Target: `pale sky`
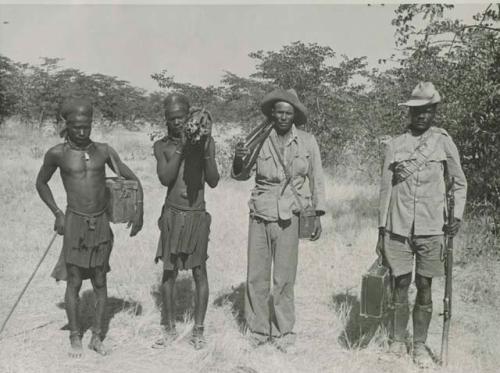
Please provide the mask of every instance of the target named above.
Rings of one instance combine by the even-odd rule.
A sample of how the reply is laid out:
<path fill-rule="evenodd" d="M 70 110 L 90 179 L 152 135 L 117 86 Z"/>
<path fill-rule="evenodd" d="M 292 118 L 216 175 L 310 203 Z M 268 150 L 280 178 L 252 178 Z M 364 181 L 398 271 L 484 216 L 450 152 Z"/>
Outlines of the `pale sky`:
<path fill-rule="evenodd" d="M 367 56 L 371 66 L 375 66 L 379 58 L 388 58 L 394 51 L 394 28 L 391 23 L 396 5 L 317 5 L 52 5 L 0 5 L 0 53 L 18 62 L 39 63 L 42 56 L 64 58 L 62 66 L 76 68 L 88 73 L 102 73 L 130 81 L 133 85 L 150 90 L 157 89 L 156 83 L 150 78 L 150 74 L 165 69 L 179 81 L 200 85 L 218 84 L 225 70 L 244 76 L 254 72 L 254 61 L 248 57 L 248 53 L 259 50 L 276 50 L 294 41 L 313 42 L 330 47 L 338 53 L 354 57 Z M 486 4 L 457 5 L 453 14 L 469 21 L 472 15 L 485 8 Z"/>

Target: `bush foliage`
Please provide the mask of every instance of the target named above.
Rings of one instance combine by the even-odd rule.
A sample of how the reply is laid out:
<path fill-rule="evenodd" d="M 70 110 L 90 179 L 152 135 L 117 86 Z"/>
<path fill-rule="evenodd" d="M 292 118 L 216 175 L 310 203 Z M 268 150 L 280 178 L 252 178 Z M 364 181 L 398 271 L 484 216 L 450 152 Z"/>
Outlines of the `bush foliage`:
<path fill-rule="evenodd" d="M 373 178 L 380 172 L 381 143 L 386 135 L 392 136 L 404 131 L 408 121 L 406 111 L 398 108 L 397 103 L 405 101 L 418 81 L 432 81 L 441 93 L 443 101 L 439 108 L 439 126 L 448 130 L 459 148 L 469 185 L 469 200 L 476 209 L 488 209 L 494 216 L 500 205 L 500 166 L 497 155 L 500 144 L 500 4 L 488 5 L 469 25 L 448 16 L 451 5 L 428 5 L 404 4 L 397 7 L 392 23 L 395 28 L 395 43 L 400 53 L 379 61 L 379 68 L 369 68 L 364 57 L 339 56 L 331 47 L 297 41 L 274 51 L 256 51 L 248 54 L 255 62 L 255 72 L 246 78 L 227 71 L 218 86 L 203 87 L 176 81 L 166 69 L 150 75 L 158 84 L 160 91 L 149 93 L 115 77 L 99 74 L 86 74 L 78 70 L 60 68 L 60 58 L 45 58 L 36 66 L 12 61 L 0 55 L 0 120 L 13 115 L 39 127 L 46 119 L 58 122 L 58 108 L 63 98 L 77 94 L 90 97 L 96 106 L 98 115 L 110 125 L 144 122 L 161 124 L 163 120 L 161 101 L 168 92 L 179 91 L 188 95 L 194 104 L 208 108 L 219 123 L 239 123 L 245 132 L 262 120 L 258 104 L 264 94 L 275 87 L 294 88 L 310 112 L 306 130 L 313 132 L 319 141 L 324 162 L 332 167 L 348 167 Z M 497 232 L 498 215 L 492 228 Z"/>

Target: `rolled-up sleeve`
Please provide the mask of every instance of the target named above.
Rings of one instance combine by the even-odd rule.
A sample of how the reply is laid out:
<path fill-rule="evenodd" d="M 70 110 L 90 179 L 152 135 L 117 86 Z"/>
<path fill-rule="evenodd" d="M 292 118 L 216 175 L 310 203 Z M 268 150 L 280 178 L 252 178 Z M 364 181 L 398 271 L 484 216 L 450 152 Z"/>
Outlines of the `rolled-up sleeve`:
<path fill-rule="evenodd" d="M 446 139 L 444 142 L 444 148 L 446 155 L 446 160 L 449 177 L 454 179 L 453 191 L 455 200 L 454 211 L 455 218 L 462 220 L 465 207 L 467 190 L 467 182 L 461 166 L 458 150 L 452 139 L 446 135 Z"/>
<path fill-rule="evenodd" d="M 311 188 L 313 206 L 316 211 L 317 215 L 324 215 L 326 210 L 325 191 L 324 175 L 321 158 L 320 151 L 318 144 L 314 136 L 311 136 L 310 140 L 310 144 L 312 159 L 312 169 L 309 174 L 310 190 Z"/>
<path fill-rule="evenodd" d="M 390 201 L 391 198 L 392 188 L 393 173 L 390 166 L 391 166 L 393 159 L 393 149 L 392 140 L 387 144 L 385 153 L 383 166 L 380 187 L 379 199 L 378 216 L 378 227 L 385 227 L 387 222 L 387 218 Z"/>

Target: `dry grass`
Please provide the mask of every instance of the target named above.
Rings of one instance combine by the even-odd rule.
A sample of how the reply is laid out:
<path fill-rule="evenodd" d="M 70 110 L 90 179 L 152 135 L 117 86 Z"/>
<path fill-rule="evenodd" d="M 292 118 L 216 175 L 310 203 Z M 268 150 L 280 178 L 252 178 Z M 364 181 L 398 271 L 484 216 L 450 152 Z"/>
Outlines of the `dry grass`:
<path fill-rule="evenodd" d="M 386 341 L 383 329 L 363 337 L 359 325 L 368 330 L 375 327 L 362 322 L 357 315 L 359 308 L 358 294 L 361 275 L 374 258 L 376 186 L 347 185 L 329 176 L 328 189 L 329 212 L 323 220 L 324 232 L 320 242 L 301 242 L 296 292 L 297 332 L 297 353 L 284 354 L 269 346 L 252 349 L 241 330 L 242 300 L 246 269 L 247 201 L 252 184 L 223 180 L 216 189 L 207 191 L 207 206 L 213 217 L 208 266 L 211 294 L 206 324 L 207 348 L 196 353 L 183 339 L 167 350 L 154 350 L 149 347 L 159 334 L 158 287 L 161 267 L 153 262 L 159 232 L 156 223 L 165 194 L 155 175 L 155 164 L 151 152 L 151 144 L 145 132 L 94 133 L 94 139 L 108 141 L 142 180 L 145 191 L 145 227 L 138 237 L 130 239 L 124 226 L 114 226 L 116 241 L 111 260 L 112 271 L 109 277 L 109 329 L 105 341 L 113 350 L 111 356 L 103 358 L 88 351 L 81 360 L 74 361 L 67 359 L 68 332 L 64 329 L 66 317 L 62 307 L 64 284 L 56 284 L 49 276 L 61 246 L 59 238 L 9 323 L 0 341 L 0 372 L 7 372 L 252 372 L 417 372 L 409 360 L 389 360 L 382 354 Z M 44 151 L 59 140 L 29 133 L 19 134 L 7 130 L 0 134 L 0 154 L 2 161 L 0 176 L 0 207 L 3 214 L 0 272 L 1 295 L 0 320 L 4 318 L 40 257 L 52 233 L 52 216 L 36 194 L 34 180 Z M 500 364 L 498 303 L 500 267 L 495 261 L 457 269 L 455 276 L 455 299 L 450 348 L 451 366 L 441 372 L 494 372 Z M 179 330 L 186 336 L 190 333 L 193 285 L 189 273 L 183 273 L 177 282 Z M 441 324 L 438 314 L 441 307 L 442 281 L 436 282 L 434 321 L 431 326 L 429 344 L 435 351 L 439 351 Z M 86 328 L 91 322 L 93 296 L 87 282 L 82 290 L 82 315 Z M 51 184 L 60 207 L 64 205 L 64 193 L 57 174 Z M 485 294 L 488 282 L 495 285 Z M 83 340 L 88 342 L 88 331 Z"/>

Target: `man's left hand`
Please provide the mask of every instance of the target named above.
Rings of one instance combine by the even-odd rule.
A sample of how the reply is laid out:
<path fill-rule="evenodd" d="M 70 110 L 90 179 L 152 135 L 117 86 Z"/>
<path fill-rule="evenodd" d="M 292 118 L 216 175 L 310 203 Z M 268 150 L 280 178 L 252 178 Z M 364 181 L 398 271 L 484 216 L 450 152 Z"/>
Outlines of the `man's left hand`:
<path fill-rule="evenodd" d="M 446 224 L 443 229 L 444 233 L 447 235 L 451 237 L 454 237 L 458 232 L 461 226 L 461 220 L 459 219 L 454 219 L 452 224 Z"/>
<path fill-rule="evenodd" d="M 204 136 L 204 155 L 205 157 L 209 157 L 213 154 L 215 153 L 215 149 L 213 149 L 215 146 L 215 142 L 212 136 L 208 135 L 209 136 Z"/>
<path fill-rule="evenodd" d="M 127 229 L 131 227 L 130 236 L 131 237 L 135 236 L 141 230 L 143 226 L 143 208 L 142 204 L 139 204 L 135 215 L 132 221 L 128 222 Z"/>
<path fill-rule="evenodd" d="M 319 239 L 321 235 L 322 231 L 322 228 L 320 218 L 321 217 L 317 216 L 316 217 L 314 221 L 314 229 L 310 239 L 311 241 L 315 241 Z"/>

